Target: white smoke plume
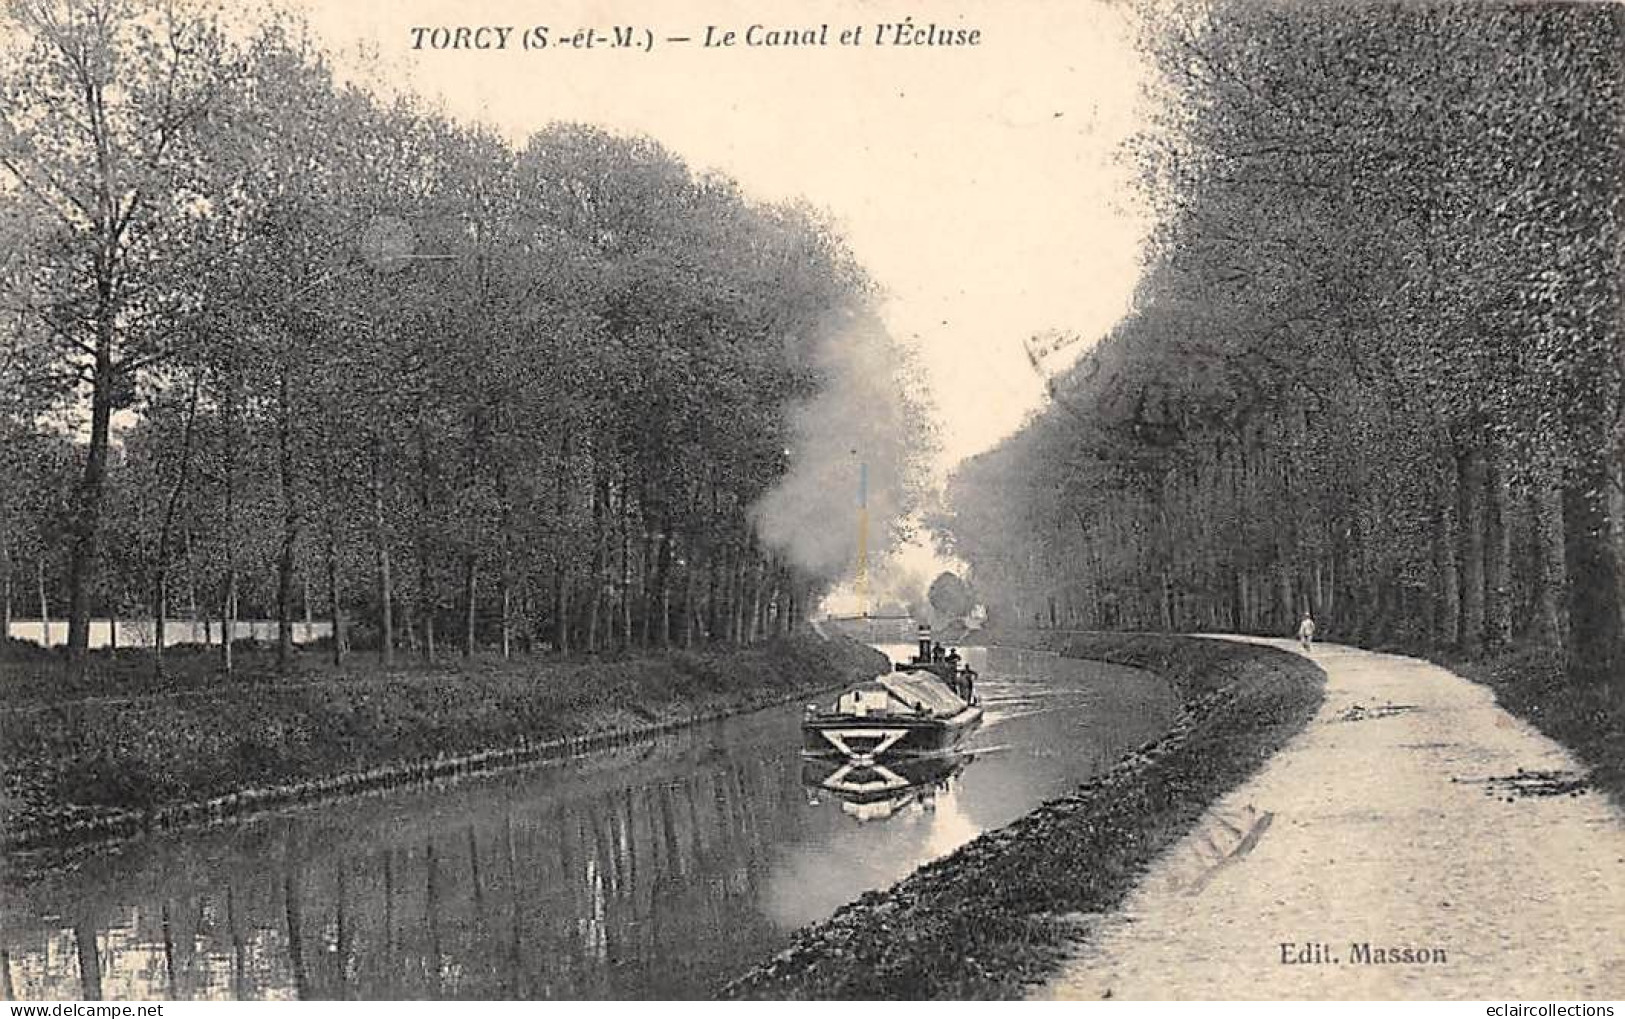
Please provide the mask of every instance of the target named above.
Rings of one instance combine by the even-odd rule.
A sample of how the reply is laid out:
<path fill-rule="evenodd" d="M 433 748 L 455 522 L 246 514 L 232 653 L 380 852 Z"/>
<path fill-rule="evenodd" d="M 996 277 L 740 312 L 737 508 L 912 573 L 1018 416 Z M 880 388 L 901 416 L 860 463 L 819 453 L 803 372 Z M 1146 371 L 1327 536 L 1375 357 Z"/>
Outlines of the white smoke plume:
<path fill-rule="evenodd" d="M 822 382 L 818 393 L 794 411 L 791 466 L 783 480 L 751 509 L 760 538 L 804 571 L 832 582 L 854 579 L 859 558 L 860 518 L 860 481 L 866 469 L 867 555 L 873 588 L 877 569 L 904 533 L 903 523 L 917 502 L 935 431 L 927 412 L 918 371 L 912 371 L 909 356 L 872 313 L 854 314 L 821 339 L 812 357 Z"/>

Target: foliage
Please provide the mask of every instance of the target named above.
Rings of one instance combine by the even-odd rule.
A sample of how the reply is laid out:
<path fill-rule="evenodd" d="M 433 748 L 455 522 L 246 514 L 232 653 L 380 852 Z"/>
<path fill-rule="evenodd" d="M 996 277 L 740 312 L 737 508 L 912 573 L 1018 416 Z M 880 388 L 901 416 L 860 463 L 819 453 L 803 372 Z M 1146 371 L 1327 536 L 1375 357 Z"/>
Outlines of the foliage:
<path fill-rule="evenodd" d="M 952 572 L 945 571 L 937 576 L 932 582 L 928 590 L 928 599 L 931 606 L 941 617 L 952 619 L 962 618 L 970 612 L 973 606 L 973 600 L 969 589 L 962 579 Z"/>
<path fill-rule="evenodd" d="M 47 608 L 70 616 L 70 652 L 82 659 L 91 615 L 145 609 L 162 626 L 179 615 L 206 624 L 255 614 L 279 619 L 282 668 L 293 669 L 293 623 L 319 614 L 335 628 L 334 655 L 365 639 L 390 664 L 397 650 L 596 650 L 751 641 L 789 630 L 852 556 L 804 555 L 777 510 L 812 460 L 805 424 L 852 376 L 831 366 L 859 330 L 869 383 L 891 396 L 903 354 L 872 312 L 872 287 L 828 225 L 806 209 L 753 203 L 723 176 L 694 172 L 653 140 L 555 124 L 515 148 L 485 130 L 339 83 L 298 24 L 273 18 L 227 30 L 218 11 L 198 4 L 113 0 L 15 0 L 2 27 L 19 44 L 0 66 L 0 235 L 6 243 L 0 421 L 8 438 L 0 488 L 19 503 L 5 535 L 9 607 L 20 602 L 20 564 L 44 563 Z M 888 505 L 875 511 L 878 555 L 915 503 L 919 464 L 899 459 L 886 462 Z M 890 443 L 917 447 L 921 420 L 905 397 Z"/>
<path fill-rule="evenodd" d="M 951 485 L 945 528 L 983 597 L 1010 622 L 1059 626 L 1284 633 L 1307 610 L 1331 638 L 1476 655 L 1521 637 L 1561 650 L 1575 678 L 1604 679 L 1624 674 L 1620 590 L 1625 581 L 1625 431 L 1621 431 L 1620 186 L 1623 12 L 1616 6 L 1428 3 L 1279 5 L 1235 0 L 1173 0 L 1144 6 L 1142 47 L 1153 70 L 1154 123 L 1128 152 L 1159 215 L 1134 313 L 1051 385 L 1052 403 L 1018 435 L 965 467 Z"/>

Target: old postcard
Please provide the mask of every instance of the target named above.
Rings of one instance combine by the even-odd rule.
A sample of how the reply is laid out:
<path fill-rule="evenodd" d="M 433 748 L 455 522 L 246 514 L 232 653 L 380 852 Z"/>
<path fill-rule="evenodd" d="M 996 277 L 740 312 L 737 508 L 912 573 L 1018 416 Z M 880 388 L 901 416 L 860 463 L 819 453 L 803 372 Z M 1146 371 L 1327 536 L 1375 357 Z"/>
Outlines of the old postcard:
<path fill-rule="evenodd" d="M 40 1003 L 514 999 L 1474 1000 L 1498 1016 L 1607 1016 L 1625 994 L 1625 349 L 1621 336 L 1625 7 L 1610 4 L 1200 0 L 546 0 L 5 0 L 0 12 L 0 997 Z"/>

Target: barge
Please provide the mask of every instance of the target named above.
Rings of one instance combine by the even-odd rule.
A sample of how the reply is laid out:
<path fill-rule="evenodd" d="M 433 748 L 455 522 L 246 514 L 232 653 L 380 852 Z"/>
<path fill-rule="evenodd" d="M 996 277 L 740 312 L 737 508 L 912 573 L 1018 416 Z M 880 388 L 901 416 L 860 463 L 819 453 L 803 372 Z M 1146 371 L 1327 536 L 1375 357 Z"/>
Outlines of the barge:
<path fill-rule="evenodd" d="M 888 757 L 948 754 L 980 722 L 983 713 L 974 691 L 975 673 L 931 643 L 929 628 L 922 626 L 918 652 L 908 663 L 894 663 L 893 671 L 843 691 L 830 711 L 810 704 L 802 723 L 803 754 L 812 757 L 841 757 L 863 762 Z"/>

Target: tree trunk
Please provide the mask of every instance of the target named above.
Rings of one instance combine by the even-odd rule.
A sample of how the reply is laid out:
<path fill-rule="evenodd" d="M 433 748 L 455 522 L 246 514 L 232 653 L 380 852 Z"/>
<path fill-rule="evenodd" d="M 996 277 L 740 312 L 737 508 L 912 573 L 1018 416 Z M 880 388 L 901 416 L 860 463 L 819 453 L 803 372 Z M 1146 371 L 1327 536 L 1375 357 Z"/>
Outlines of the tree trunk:
<path fill-rule="evenodd" d="M 591 511 L 593 527 L 593 547 L 590 594 L 591 598 L 588 613 L 586 645 L 589 652 L 598 652 L 600 645 L 600 620 L 605 594 L 606 550 L 604 491 L 608 484 L 601 479 L 599 466 L 595 464 Z"/>
<path fill-rule="evenodd" d="M 70 514 L 69 613 L 68 652 L 70 660 L 82 666 L 87 651 L 99 547 L 100 517 L 107 473 L 111 420 L 119 379 L 114 360 L 115 333 L 121 309 L 123 237 L 125 222 L 119 212 L 124 198 L 109 125 L 105 87 L 85 71 L 81 115 L 94 149 L 95 165 L 91 178 L 90 234 L 95 244 L 91 263 L 96 294 L 89 318 L 94 324 L 90 434 L 85 465 Z M 81 52 L 77 57 L 82 70 L 91 57 Z"/>
<path fill-rule="evenodd" d="M 173 527 L 181 496 L 188 486 L 193 443 L 194 425 L 200 381 L 200 376 L 194 376 L 191 384 L 183 430 L 183 443 L 180 462 L 175 482 L 170 491 L 160 529 L 155 568 L 153 598 L 155 629 L 153 661 L 155 674 L 162 678 L 168 602 L 168 575 Z"/>
<path fill-rule="evenodd" d="M 502 656 L 506 661 L 512 657 L 512 642 L 513 632 L 511 623 L 512 617 L 512 598 L 510 585 L 506 575 L 501 580 L 500 607 L 502 616 L 501 637 Z"/>
<path fill-rule="evenodd" d="M 1276 564 L 1277 617 L 1271 630 L 1277 633 L 1293 633 L 1295 619 L 1290 564 L 1284 555 Z"/>
<path fill-rule="evenodd" d="M 229 675 L 232 666 L 231 661 L 233 656 L 232 647 L 237 636 L 235 627 L 239 619 L 240 603 L 238 587 L 238 577 L 234 571 L 229 580 L 223 625 L 228 661 L 225 668 Z"/>
<path fill-rule="evenodd" d="M 380 660 L 385 668 L 392 667 L 394 662 L 394 645 L 391 567 L 384 499 L 383 446 L 381 438 L 375 435 L 372 440 L 374 525 L 380 608 L 379 625 Z"/>
<path fill-rule="evenodd" d="M 278 428 L 277 433 L 279 476 L 279 489 L 282 501 L 282 531 L 277 566 L 278 641 L 277 649 L 277 670 L 285 674 L 291 668 L 293 652 L 294 572 L 300 522 L 292 434 L 293 429 L 289 364 L 284 363 L 280 368 L 278 379 Z"/>
<path fill-rule="evenodd" d="M 698 618 L 696 601 L 698 596 L 698 574 L 692 551 L 685 569 L 684 624 L 683 645 L 685 649 L 690 650 L 694 647 Z"/>
<path fill-rule="evenodd" d="M 49 631 L 50 620 L 44 561 L 43 556 L 36 558 L 37 569 L 36 573 L 37 591 L 41 624 L 41 636 L 42 646 L 47 648 L 51 646 Z"/>
<path fill-rule="evenodd" d="M 555 651 L 561 654 L 567 653 L 569 646 L 569 601 L 568 578 L 560 553 L 560 561 L 555 564 L 553 582 L 554 592 L 554 616 L 553 623 Z"/>
<path fill-rule="evenodd" d="M 326 534 L 326 563 L 332 648 L 332 661 L 335 666 L 343 666 L 346 649 L 344 638 L 338 567 L 338 553 L 334 510 L 330 507 L 328 515 Z"/>
<path fill-rule="evenodd" d="M 1485 629 L 1485 493 L 1486 475 L 1483 451 L 1474 446 L 1458 457 L 1458 490 L 1461 509 L 1462 609 L 1459 648 L 1465 654 L 1473 658 L 1482 652 Z"/>
<path fill-rule="evenodd" d="M 201 620 L 203 632 L 203 644 L 206 649 L 213 647 L 214 633 L 214 625 L 212 603 L 211 599 L 205 597 L 201 603 Z"/>
<path fill-rule="evenodd" d="M 561 654 L 567 653 L 569 646 L 569 592 L 566 543 L 561 539 L 557 550 L 554 571 L 554 649 Z M 554 508 L 557 525 L 563 532 L 569 517 L 569 500 L 568 473 L 570 449 L 570 433 L 567 426 L 560 440 L 560 449 L 555 482 L 555 499 Z"/>
<path fill-rule="evenodd" d="M 781 567 L 775 580 L 773 604 L 773 635 L 782 637 L 789 633 L 789 607 L 793 594 L 794 576 L 788 567 Z"/>
<path fill-rule="evenodd" d="M 1232 595 L 1231 599 L 1234 624 L 1237 632 L 1244 633 L 1251 632 L 1252 628 L 1249 611 L 1248 573 L 1243 569 L 1234 569 L 1233 574 Z"/>
<path fill-rule="evenodd" d="M 706 585 L 704 624 L 701 634 L 707 643 L 715 639 L 719 626 L 718 599 L 718 590 L 719 586 L 717 557 L 714 548 L 707 548 L 706 567 L 707 581 Z"/>
<path fill-rule="evenodd" d="M 638 646 L 651 649 L 656 643 L 657 622 L 656 618 L 657 596 L 655 589 L 659 550 L 656 535 L 650 529 L 646 518 L 640 525 L 638 588 L 636 624 L 638 634 Z M 645 506 L 646 491 L 640 501 L 640 507 Z"/>
<path fill-rule="evenodd" d="M 10 640 L 12 627 L 13 571 L 13 563 L 9 534 L 0 538 L 0 558 L 3 558 L 3 619 L 0 619 L 0 644 Z"/>
<path fill-rule="evenodd" d="M 1435 544 L 1436 569 L 1438 580 L 1437 603 L 1434 638 L 1439 647 L 1452 648 L 1458 646 L 1461 635 L 1461 592 L 1457 556 L 1459 541 L 1457 536 L 1454 485 L 1443 487 L 1439 501 L 1436 521 Z"/>
<path fill-rule="evenodd" d="M 659 646 L 663 649 L 670 647 L 670 630 L 671 596 L 669 582 L 659 590 L 660 608 L 660 615 Z"/>
<path fill-rule="evenodd" d="M 656 540 L 654 555 L 655 565 L 654 588 L 651 610 L 655 617 L 652 626 L 646 626 L 653 644 L 663 649 L 670 645 L 670 573 L 672 562 L 671 520 L 667 517 L 662 524 L 662 530 Z"/>
<path fill-rule="evenodd" d="M 731 622 L 730 637 L 733 644 L 742 645 L 746 638 L 745 629 L 747 605 L 745 593 L 748 576 L 748 552 L 742 548 L 736 555 L 734 562 L 733 579 L 730 588 Z"/>
<path fill-rule="evenodd" d="M 743 637 L 747 644 L 758 642 L 761 636 L 765 581 L 765 564 L 758 559 L 751 567 L 749 584 L 751 593 L 750 602 Z"/>
<path fill-rule="evenodd" d="M 1158 604 L 1161 630 L 1165 633 L 1175 632 L 1176 626 L 1173 581 L 1169 570 L 1165 568 L 1160 571 L 1160 581 L 1158 597 Z"/>
<path fill-rule="evenodd" d="M 192 532 L 189 526 L 184 533 L 183 551 L 187 565 L 187 581 L 188 616 L 192 642 L 197 642 L 200 618 L 197 594 L 196 569 Z M 208 644 L 208 635 L 206 626 L 203 633 L 203 643 L 206 648 Z"/>
<path fill-rule="evenodd" d="M 76 923 L 73 928 L 81 988 L 81 997 L 85 1000 L 103 1000 L 102 976 L 98 945 L 94 927 L 85 923 Z"/>
<path fill-rule="evenodd" d="M 100 516 L 106 481 L 114 391 L 117 380 L 113 359 L 114 317 L 111 270 L 104 267 L 113 257 L 109 255 L 98 260 L 96 335 L 92 376 L 92 411 L 88 450 L 69 523 L 70 542 L 68 655 L 71 661 L 82 663 L 88 648 L 92 601 L 99 551 Z"/>
<path fill-rule="evenodd" d="M 1562 489 L 1548 478 L 1538 480 L 1531 496 L 1535 532 L 1536 560 L 1535 598 L 1536 618 L 1533 630 L 1533 638 L 1543 646 L 1560 650 L 1566 647 L 1569 624 L 1565 599 L 1567 587 Z"/>
<path fill-rule="evenodd" d="M 277 667 L 279 672 L 286 672 L 291 668 L 294 646 L 294 607 L 295 595 L 294 586 L 295 558 L 298 527 L 296 520 L 291 522 L 285 518 L 284 527 L 278 559 L 277 579 L 278 628 Z"/>
<path fill-rule="evenodd" d="M 1334 553 L 1325 564 L 1324 581 L 1325 585 L 1318 611 L 1322 612 L 1326 615 L 1328 624 L 1336 615 L 1338 606 L 1337 595 L 1337 581 L 1339 576 L 1338 563 L 1338 558 Z"/>
<path fill-rule="evenodd" d="M 225 506 L 221 530 L 223 551 L 225 561 L 222 598 L 222 667 L 227 676 L 231 675 L 234 667 L 233 652 L 237 587 L 235 531 L 237 439 L 236 418 L 238 403 L 238 390 L 234 379 L 227 379 L 222 421 L 223 435 Z"/>
<path fill-rule="evenodd" d="M 464 569 L 463 600 L 465 608 L 465 626 L 463 656 L 467 658 L 473 658 L 477 649 L 477 557 L 471 553 L 465 557 Z"/>
<path fill-rule="evenodd" d="M 1363 639 L 1365 634 L 1365 618 L 1369 611 L 1371 592 L 1371 574 L 1366 522 L 1367 514 L 1363 507 L 1356 505 L 1349 516 L 1344 540 L 1345 560 L 1340 571 L 1344 586 L 1340 602 L 1344 606 L 1340 621 L 1343 628 L 1357 639 Z M 1449 480 L 1437 479 L 1436 500 L 1440 515 L 1448 514 L 1453 543 L 1455 512 L 1455 465 L 1451 462 Z M 1452 543 L 1449 549 L 1450 567 L 1455 568 L 1455 547 Z M 1456 638 L 1456 627 L 1452 626 L 1450 637 L 1452 647 Z"/>
<path fill-rule="evenodd" d="M 1485 641 L 1491 649 L 1506 648 L 1512 641 L 1511 527 L 1509 482 L 1497 456 L 1490 456 L 1486 472 L 1486 559 L 1485 566 L 1486 602 Z"/>
<path fill-rule="evenodd" d="M 418 478 L 419 516 L 416 545 L 418 576 L 418 613 L 423 631 L 422 653 L 425 661 L 433 661 L 436 656 L 435 619 L 438 603 L 434 586 L 431 543 L 433 534 L 432 515 L 433 466 L 426 423 L 420 417 L 417 428 L 419 474 Z"/>
<path fill-rule="evenodd" d="M 622 650 L 630 650 L 633 645 L 632 621 L 633 617 L 632 596 L 631 549 L 631 519 L 629 493 L 623 472 L 620 501 L 620 606 L 620 646 Z"/>
<path fill-rule="evenodd" d="M 511 659 L 513 636 L 512 590 L 513 551 L 512 518 L 505 464 L 499 461 L 497 471 L 497 492 L 500 510 L 499 529 L 500 554 L 501 558 L 499 576 L 500 639 L 502 657 L 506 660 Z"/>
<path fill-rule="evenodd" d="M 1571 676 L 1586 682 L 1618 681 L 1622 667 L 1620 598 L 1618 571 L 1621 565 L 1615 562 L 1610 523 L 1606 511 L 1606 475 L 1600 464 L 1582 465 L 1564 489 L 1565 562 L 1568 579 L 1569 655 Z"/>
<path fill-rule="evenodd" d="M 1606 486 L 1606 514 L 1610 524 L 1614 569 L 1616 584 L 1614 629 L 1616 645 L 1616 662 L 1625 667 L 1625 467 L 1616 457 L 1611 483 Z M 1621 408 L 1620 431 L 1625 433 L 1625 408 Z M 1625 676 L 1615 675 L 1615 683 L 1625 684 Z M 1618 448 L 1625 455 L 1625 434 Z M 1620 356 L 1625 362 L 1625 348 Z"/>

